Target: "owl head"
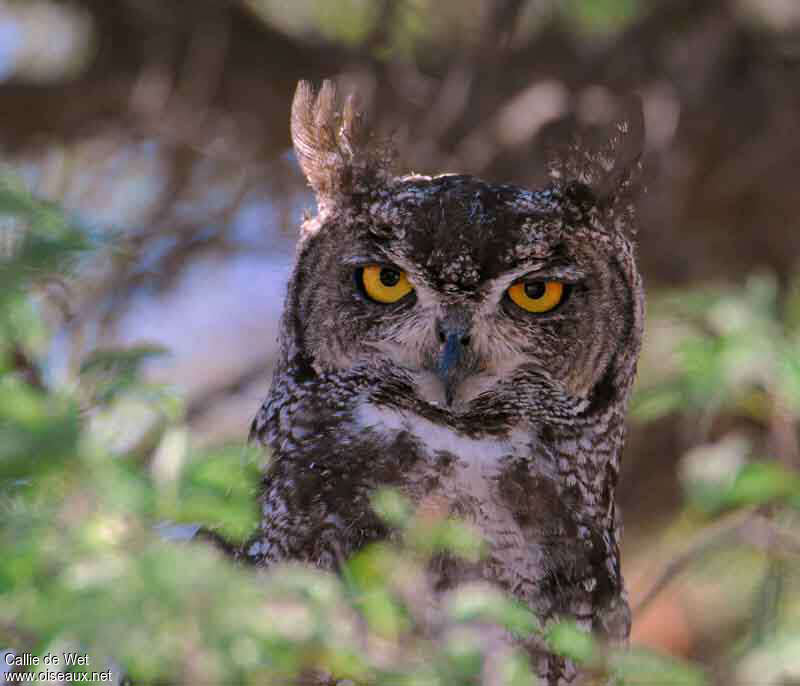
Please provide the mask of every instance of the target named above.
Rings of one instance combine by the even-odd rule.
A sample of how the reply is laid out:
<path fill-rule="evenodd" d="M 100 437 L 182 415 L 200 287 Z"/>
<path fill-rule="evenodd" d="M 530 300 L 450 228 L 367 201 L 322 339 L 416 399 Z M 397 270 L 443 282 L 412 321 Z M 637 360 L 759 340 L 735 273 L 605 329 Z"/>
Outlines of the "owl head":
<path fill-rule="evenodd" d="M 292 108 L 292 136 L 298 160 L 318 200 L 318 214 L 304 221 L 284 319 L 283 361 L 313 374 L 359 368 L 383 378 L 402 379 L 411 401 L 455 417 L 490 407 L 516 408 L 523 417 L 558 413 L 562 404 L 623 401 L 627 396 L 641 339 L 643 295 L 633 256 L 631 193 L 642 142 L 641 108 L 633 107 L 609 126 L 606 139 L 589 145 L 576 140 L 551 157 L 549 182 L 537 189 L 492 184 L 468 175 L 397 176 L 392 172 L 393 150 L 388 142 L 373 135 L 352 96 L 340 108 L 332 82 L 325 82 L 318 94 L 301 81 Z"/>

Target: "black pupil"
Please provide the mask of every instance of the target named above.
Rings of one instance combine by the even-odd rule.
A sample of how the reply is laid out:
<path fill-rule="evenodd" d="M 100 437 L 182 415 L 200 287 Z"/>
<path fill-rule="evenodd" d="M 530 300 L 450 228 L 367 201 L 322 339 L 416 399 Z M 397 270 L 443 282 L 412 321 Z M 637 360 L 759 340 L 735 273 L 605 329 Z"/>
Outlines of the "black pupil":
<path fill-rule="evenodd" d="M 542 297 L 546 291 L 546 287 L 544 282 L 527 282 L 524 287 L 525 293 L 529 298 L 534 299 L 538 299 Z"/>
<path fill-rule="evenodd" d="M 382 268 L 379 277 L 381 282 L 384 286 L 391 287 L 396 286 L 400 279 L 400 274 L 397 270 L 389 268 Z"/>

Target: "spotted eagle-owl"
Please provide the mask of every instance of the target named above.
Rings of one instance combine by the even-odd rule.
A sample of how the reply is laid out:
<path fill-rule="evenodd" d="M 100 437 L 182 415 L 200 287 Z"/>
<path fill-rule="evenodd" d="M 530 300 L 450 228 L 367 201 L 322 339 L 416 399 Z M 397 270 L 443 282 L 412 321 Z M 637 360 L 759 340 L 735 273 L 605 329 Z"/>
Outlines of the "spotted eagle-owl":
<path fill-rule="evenodd" d="M 641 109 L 611 123 L 606 143 L 585 149 L 573 144 L 553 164 L 549 184 L 537 190 L 488 183 L 468 175 L 392 176 L 390 145 L 371 134 L 352 98 L 338 109 L 333 84 L 326 82 L 316 97 L 308 84 L 300 83 L 291 112 L 292 135 L 297 157 L 318 201 L 318 214 L 304 220 L 282 321 L 279 359 L 269 395 L 252 424 L 252 434 L 271 450 L 272 459 L 263 481 L 261 526 L 245 553 L 258 564 L 297 559 L 330 569 L 365 544 L 388 534 L 370 506 L 370 495 L 381 485 L 393 486 L 417 504 L 433 503 L 474 524 L 486 541 L 488 553 L 478 565 L 440 565 L 440 589 L 477 575 L 513 593 L 543 619 L 566 616 L 613 639 L 625 640 L 631 620 L 619 565 L 619 519 L 615 507 L 615 492 L 624 437 L 624 415 L 642 338 L 643 295 L 632 244 L 632 170 L 637 167 L 642 137 Z M 533 650 L 537 669 L 551 684 L 570 680 L 575 670 L 564 660 Z"/>

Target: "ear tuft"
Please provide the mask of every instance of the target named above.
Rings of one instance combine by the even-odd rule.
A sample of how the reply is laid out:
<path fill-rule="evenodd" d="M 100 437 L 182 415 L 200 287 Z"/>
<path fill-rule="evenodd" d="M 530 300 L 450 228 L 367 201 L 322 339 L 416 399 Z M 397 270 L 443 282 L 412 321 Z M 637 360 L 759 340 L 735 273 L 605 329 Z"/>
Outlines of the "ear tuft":
<path fill-rule="evenodd" d="M 633 206 L 635 198 L 640 190 L 641 160 L 644 143 L 644 118 L 641 100 L 638 95 L 632 95 L 620 102 L 616 117 L 603 127 L 583 127 L 574 132 L 568 144 L 551 147 L 548 164 L 550 174 L 568 195 L 577 187 L 581 186 L 588 190 L 595 199 L 595 205 L 611 217 L 615 225 L 633 228 Z"/>
<path fill-rule="evenodd" d="M 291 120 L 292 140 L 301 168 L 321 203 L 333 200 L 345 200 L 389 179 L 396 153 L 389 141 L 381 140 L 372 134 L 355 95 L 348 96 L 341 111 L 338 107 L 336 90 L 332 81 L 326 79 L 316 97 L 310 84 L 305 81 L 299 82 L 292 107 Z"/>

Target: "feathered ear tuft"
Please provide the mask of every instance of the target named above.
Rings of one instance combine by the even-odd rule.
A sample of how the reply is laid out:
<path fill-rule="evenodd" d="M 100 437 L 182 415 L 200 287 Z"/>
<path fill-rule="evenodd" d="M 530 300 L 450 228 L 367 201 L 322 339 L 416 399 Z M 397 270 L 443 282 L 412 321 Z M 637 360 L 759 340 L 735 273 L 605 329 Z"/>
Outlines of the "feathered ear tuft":
<path fill-rule="evenodd" d="M 640 190 L 641 164 L 645 133 L 643 112 L 641 100 L 638 95 L 631 95 L 620 103 L 617 116 L 603 127 L 581 127 L 573 134 L 568 144 L 551 147 L 548 164 L 550 174 L 570 197 L 577 193 L 580 200 L 577 205 L 585 207 L 591 198 L 591 204 L 605 212 L 618 227 L 633 227 L 634 200 Z"/>
<path fill-rule="evenodd" d="M 389 141 L 377 139 L 369 129 L 364 113 L 359 106 L 355 95 L 349 95 L 340 111 L 337 105 L 336 89 L 332 81 L 325 80 L 317 96 L 307 81 L 299 82 L 292 106 L 291 121 L 292 140 L 301 168 L 321 203 L 332 200 L 341 201 L 368 190 L 377 183 L 385 183 L 390 176 L 396 153 Z"/>

